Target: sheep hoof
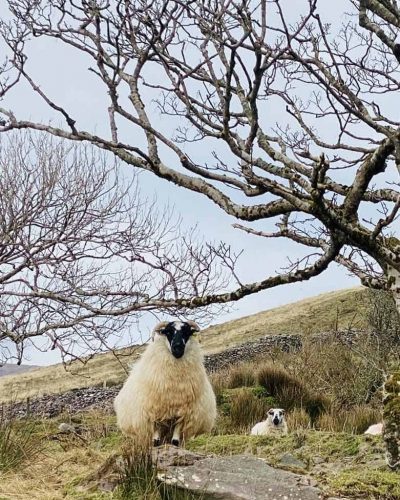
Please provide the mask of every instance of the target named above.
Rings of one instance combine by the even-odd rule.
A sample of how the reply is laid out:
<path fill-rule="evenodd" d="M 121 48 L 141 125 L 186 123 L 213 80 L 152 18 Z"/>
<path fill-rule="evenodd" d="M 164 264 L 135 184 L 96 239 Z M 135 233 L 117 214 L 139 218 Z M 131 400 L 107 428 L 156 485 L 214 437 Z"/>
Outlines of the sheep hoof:
<path fill-rule="evenodd" d="M 154 439 L 153 442 L 153 446 L 156 447 L 160 446 L 161 442 L 162 441 L 158 438 L 156 439 Z"/>
<path fill-rule="evenodd" d="M 172 444 L 173 446 L 177 446 L 178 447 L 180 443 L 181 442 L 177 439 L 172 439 Z"/>

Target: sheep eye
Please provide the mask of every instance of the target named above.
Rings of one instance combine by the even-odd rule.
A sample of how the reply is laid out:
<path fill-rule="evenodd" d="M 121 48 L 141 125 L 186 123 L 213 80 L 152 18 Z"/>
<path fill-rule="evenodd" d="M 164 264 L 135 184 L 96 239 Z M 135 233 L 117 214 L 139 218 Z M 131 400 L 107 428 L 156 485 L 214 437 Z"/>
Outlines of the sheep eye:
<path fill-rule="evenodd" d="M 273 415 L 274 413 L 272 410 L 268 412 L 269 415 Z"/>

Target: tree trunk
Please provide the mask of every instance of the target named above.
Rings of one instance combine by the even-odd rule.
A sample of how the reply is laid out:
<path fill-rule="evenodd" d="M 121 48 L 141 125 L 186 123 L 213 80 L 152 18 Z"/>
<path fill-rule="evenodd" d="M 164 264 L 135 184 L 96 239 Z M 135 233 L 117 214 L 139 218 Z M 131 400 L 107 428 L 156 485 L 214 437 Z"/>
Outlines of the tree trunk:
<path fill-rule="evenodd" d="M 397 369 L 388 375 L 384 384 L 383 399 L 383 418 L 384 424 L 383 437 L 386 447 L 386 459 L 390 468 L 396 470 L 400 470 L 400 366 Z M 390 267 L 388 274 L 391 284 L 391 288 L 396 304 L 397 311 L 400 315 L 400 272 Z"/>

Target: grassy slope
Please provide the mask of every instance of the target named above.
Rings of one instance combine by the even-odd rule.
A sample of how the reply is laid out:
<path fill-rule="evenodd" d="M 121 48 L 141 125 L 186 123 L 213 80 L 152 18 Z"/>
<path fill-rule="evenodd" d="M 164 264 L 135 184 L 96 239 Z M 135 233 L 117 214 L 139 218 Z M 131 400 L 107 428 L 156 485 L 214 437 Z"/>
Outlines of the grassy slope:
<path fill-rule="evenodd" d="M 217 352 L 231 346 L 240 344 L 250 340 L 255 340 L 265 335 L 276 334 L 309 334 L 328 331 L 333 329 L 360 328 L 365 327 L 365 312 L 366 306 L 364 298 L 368 292 L 365 288 L 354 288 L 330 292 L 272 309 L 221 324 L 213 326 L 205 330 L 202 335 L 202 344 L 207 352 Z"/>
<path fill-rule="evenodd" d="M 202 335 L 202 343 L 205 353 L 218 352 L 232 346 L 256 339 L 268 334 L 281 334 L 290 333 L 305 334 L 326 331 L 335 328 L 346 328 L 350 326 L 360 328 L 364 327 L 365 307 L 362 300 L 366 293 L 366 289 L 354 288 L 328 293 L 225 323 L 207 328 Z M 55 365 L 34 370 L 23 375 L 0 377 L 0 402 L 12 399 L 21 399 L 49 393 L 59 393 L 75 388 L 86 387 L 101 384 L 105 381 L 109 384 L 119 382 L 127 376 L 125 371 L 139 355 L 141 347 L 122 351 L 126 356 L 116 358 L 114 354 L 108 353 L 95 356 L 85 364 L 74 362 L 67 373 L 62 365 Z"/>

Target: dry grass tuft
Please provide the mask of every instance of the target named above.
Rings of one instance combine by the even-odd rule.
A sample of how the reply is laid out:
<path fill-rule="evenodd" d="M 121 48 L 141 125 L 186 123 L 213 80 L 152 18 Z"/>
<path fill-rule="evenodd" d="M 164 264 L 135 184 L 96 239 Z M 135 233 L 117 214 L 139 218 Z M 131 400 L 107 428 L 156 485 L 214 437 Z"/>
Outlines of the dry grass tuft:
<path fill-rule="evenodd" d="M 317 421 L 316 426 L 319 430 L 334 432 L 345 432 L 355 434 L 360 434 L 364 433 L 370 425 L 380 422 L 382 418 L 381 412 L 379 410 L 366 405 L 359 405 L 347 410 L 330 411 L 330 412 L 322 414 Z"/>
<path fill-rule="evenodd" d="M 12 418 L 8 418 L 4 412 L 0 412 L 0 472 L 4 473 L 6 471 L 18 468 L 23 462 L 34 460 L 40 452 L 41 448 L 41 442 L 35 434 L 35 430 L 34 425 L 29 422 L 18 422 Z"/>
<path fill-rule="evenodd" d="M 308 413 L 304 409 L 300 408 L 295 408 L 286 414 L 286 418 L 289 430 L 292 431 L 297 430 L 295 431 L 303 430 L 311 428 L 311 419 Z"/>

